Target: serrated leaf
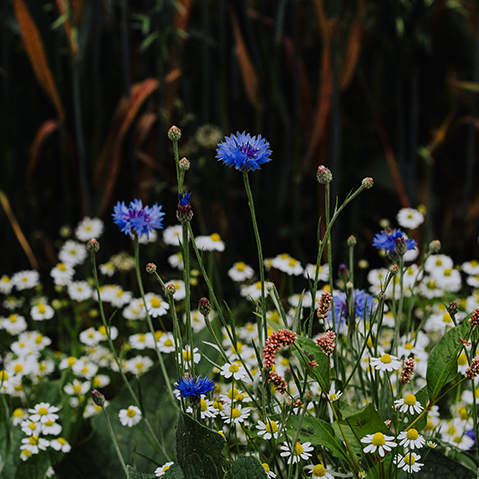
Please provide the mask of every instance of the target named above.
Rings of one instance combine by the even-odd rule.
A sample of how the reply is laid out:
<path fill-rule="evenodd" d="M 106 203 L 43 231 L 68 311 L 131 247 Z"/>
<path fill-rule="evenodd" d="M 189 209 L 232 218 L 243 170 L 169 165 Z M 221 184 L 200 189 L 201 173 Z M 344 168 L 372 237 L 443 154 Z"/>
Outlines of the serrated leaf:
<path fill-rule="evenodd" d="M 291 349 L 293 353 L 300 361 L 303 367 L 307 370 L 309 375 L 318 382 L 323 391 L 329 391 L 329 360 L 326 354 L 317 346 L 315 342 L 308 338 L 301 336 L 297 336 L 294 345 Z M 308 364 L 313 360 L 316 362 L 318 366 L 312 367 Z"/>
<path fill-rule="evenodd" d="M 156 477 L 156 475 L 154 474 L 149 474 L 138 472 L 135 468 L 130 465 L 126 465 L 127 471 L 127 479 L 152 479 Z"/>
<path fill-rule="evenodd" d="M 268 477 L 264 468 L 257 458 L 250 456 L 240 456 L 237 461 L 233 464 L 232 468 L 233 478 L 236 479 L 266 479 Z"/>
<path fill-rule="evenodd" d="M 224 479 L 223 468 L 224 458 L 222 451 L 226 440 L 218 433 L 204 426 L 189 416 L 184 414 L 180 413 L 176 435 L 177 459 L 185 476 L 189 479 Z"/>
<path fill-rule="evenodd" d="M 426 375 L 429 398 L 431 400 L 435 399 L 448 380 L 451 380 L 457 372 L 457 358 L 463 347 L 461 340 L 469 336 L 471 327 L 469 321 L 464 320 L 462 324 L 455 327 L 447 332 L 441 339 L 438 344 L 434 347 L 429 356 Z"/>

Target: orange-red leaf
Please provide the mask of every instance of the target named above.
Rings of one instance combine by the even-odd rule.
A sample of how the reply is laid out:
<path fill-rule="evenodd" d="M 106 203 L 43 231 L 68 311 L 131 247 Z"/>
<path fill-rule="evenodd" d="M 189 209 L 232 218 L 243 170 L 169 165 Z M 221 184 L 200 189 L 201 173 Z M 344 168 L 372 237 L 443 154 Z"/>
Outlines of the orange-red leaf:
<path fill-rule="evenodd" d="M 59 119 L 62 120 L 65 118 L 65 113 L 53 76 L 49 67 L 43 44 L 36 25 L 29 12 L 23 0 L 14 0 L 15 13 L 21 29 L 25 44 L 25 47 L 34 71 L 36 78 L 45 92 L 50 98 L 56 108 Z"/>
<path fill-rule="evenodd" d="M 69 42 L 72 55 L 76 55 L 78 52 L 78 44 L 77 44 L 70 20 L 68 17 L 68 10 L 65 6 L 64 2 L 68 0 L 56 0 L 57 6 L 61 16 L 65 19 L 63 23 Z"/>
<path fill-rule="evenodd" d="M 26 182 L 27 184 L 31 181 L 35 167 L 36 167 L 43 143 L 48 136 L 59 127 L 59 122 L 56 120 L 50 119 L 52 120 L 48 120 L 41 125 L 36 134 L 32 145 L 31 152 L 29 160 L 26 171 Z"/>

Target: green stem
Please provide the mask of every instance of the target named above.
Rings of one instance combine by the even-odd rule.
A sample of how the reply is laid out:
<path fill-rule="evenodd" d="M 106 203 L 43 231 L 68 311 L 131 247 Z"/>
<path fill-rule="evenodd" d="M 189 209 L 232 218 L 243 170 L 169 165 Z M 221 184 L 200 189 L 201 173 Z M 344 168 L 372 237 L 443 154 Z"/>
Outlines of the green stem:
<path fill-rule="evenodd" d="M 184 264 L 183 275 L 185 286 L 185 297 L 184 304 L 186 319 L 186 327 L 187 341 L 190 347 L 190 358 L 191 360 L 189 369 L 192 373 L 194 369 L 193 350 L 193 331 L 191 325 L 190 289 L 190 268 L 189 245 L 189 240 L 188 225 L 185 221 L 182 225 L 182 237 L 183 259 Z"/>
<path fill-rule="evenodd" d="M 102 407 L 102 411 L 106 420 L 108 430 L 116 452 L 124 471 L 128 478 L 128 472 L 123 458 L 117 441 L 108 416 L 103 406 Z"/>
<path fill-rule="evenodd" d="M 258 321 L 258 332 L 259 342 L 262 348 L 267 337 L 266 303 L 265 298 L 265 287 L 264 264 L 261 242 L 257 224 L 253 198 L 249 181 L 248 172 L 243 169 L 243 178 L 249 205 L 253 226 L 258 254 L 261 289 L 261 321 Z"/>

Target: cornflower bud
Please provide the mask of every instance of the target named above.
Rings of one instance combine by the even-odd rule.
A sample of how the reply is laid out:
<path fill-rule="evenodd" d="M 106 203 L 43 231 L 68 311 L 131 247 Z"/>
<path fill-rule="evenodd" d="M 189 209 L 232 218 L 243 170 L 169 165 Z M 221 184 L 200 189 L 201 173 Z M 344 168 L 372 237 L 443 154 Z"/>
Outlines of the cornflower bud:
<path fill-rule="evenodd" d="M 350 236 L 347 241 L 347 243 L 348 247 L 352 247 L 356 246 L 357 242 L 356 237 L 354 235 L 350 235 Z"/>
<path fill-rule="evenodd" d="M 189 160 L 185 157 L 183 157 L 183 158 L 179 160 L 179 166 L 180 170 L 185 171 L 189 170 L 190 166 L 190 164 Z"/>
<path fill-rule="evenodd" d="M 93 238 L 89 240 L 87 244 L 87 250 L 90 252 L 96 253 L 98 252 L 100 248 L 100 244 L 99 243 L 96 239 Z"/>
<path fill-rule="evenodd" d="M 391 264 L 389 268 L 389 272 L 394 275 L 396 275 L 398 273 L 399 269 L 398 265 L 396 264 Z"/>
<path fill-rule="evenodd" d="M 432 254 L 438 253 L 440 251 L 441 247 L 441 242 L 438 240 L 434 240 L 429 243 L 429 252 Z"/>
<path fill-rule="evenodd" d="M 199 312 L 205 317 L 207 317 L 210 313 L 212 308 L 211 307 L 209 300 L 205 297 L 204 297 L 199 300 L 198 307 Z"/>
<path fill-rule="evenodd" d="M 452 316 L 456 315 L 458 313 L 459 309 L 459 307 L 457 303 L 453 301 L 451 301 L 448 306 L 447 309 L 448 313 Z"/>
<path fill-rule="evenodd" d="M 157 268 L 157 266 L 153 263 L 149 263 L 146 265 L 146 269 L 147 273 L 152 274 L 156 272 Z"/>
<path fill-rule="evenodd" d="M 406 240 L 402 235 L 401 237 L 397 237 L 395 240 L 395 251 L 397 255 L 402 256 L 405 254 L 408 248 L 407 245 Z"/>
<path fill-rule="evenodd" d="M 332 180 L 332 174 L 330 170 L 326 166 L 322 165 L 321 164 L 318 168 L 316 178 L 317 176 L 317 181 L 322 184 L 329 184 Z"/>
<path fill-rule="evenodd" d="M 173 296 L 176 292 L 177 290 L 174 284 L 170 283 L 165 286 L 165 294 L 168 296 Z"/>
<path fill-rule="evenodd" d="M 176 126 L 171 126 L 168 132 L 168 138 L 173 141 L 178 141 L 181 137 L 181 130 Z"/>
<path fill-rule="evenodd" d="M 98 390 L 94 389 L 91 390 L 91 395 L 94 402 L 97 406 L 103 407 L 105 402 L 105 398 L 103 394 L 101 394 Z"/>
<path fill-rule="evenodd" d="M 371 189 L 374 184 L 374 182 L 373 178 L 369 177 L 367 177 L 362 180 L 362 186 L 366 189 Z"/>

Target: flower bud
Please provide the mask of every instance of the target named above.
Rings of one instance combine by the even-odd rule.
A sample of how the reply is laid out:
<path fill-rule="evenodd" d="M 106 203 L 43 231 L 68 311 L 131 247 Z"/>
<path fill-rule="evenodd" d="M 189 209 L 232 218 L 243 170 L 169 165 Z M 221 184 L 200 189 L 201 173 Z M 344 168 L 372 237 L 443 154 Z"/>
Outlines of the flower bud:
<path fill-rule="evenodd" d="M 211 306 L 209 300 L 205 297 L 204 297 L 199 300 L 198 307 L 199 312 L 205 317 L 206 317 L 210 314 L 211 310 Z"/>
<path fill-rule="evenodd" d="M 91 395 L 94 402 L 97 406 L 103 407 L 105 403 L 105 396 L 95 389 L 92 389 L 91 391 Z"/>
<path fill-rule="evenodd" d="M 389 271 L 392 275 L 396 275 L 398 273 L 399 269 L 398 265 L 397 264 L 393 264 L 389 266 Z"/>
<path fill-rule="evenodd" d="M 165 294 L 168 296 L 173 296 L 176 292 L 177 290 L 174 284 L 170 283 L 165 286 Z"/>
<path fill-rule="evenodd" d="M 318 168 L 318 169 L 316 177 L 317 177 L 317 181 L 322 184 L 327 184 L 331 182 L 332 180 L 332 174 L 330 170 L 326 166 L 322 165 L 321 164 Z"/>
<path fill-rule="evenodd" d="M 171 126 L 168 132 L 168 138 L 173 141 L 178 141 L 181 137 L 181 130 L 176 126 Z"/>
<path fill-rule="evenodd" d="M 395 251 L 397 255 L 402 256 L 405 254 L 408 248 L 407 245 L 406 240 L 402 235 L 401 237 L 397 237 L 395 240 Z"/>
<path fill-rule="evenodd" d="M 356 246 L 357 242 L 357 241 L 354 235 L 350 235 L 350 236 L 347 241 L 347 243 L 348 247 L 352 247 Z"/>
<path fill-rule="evenodd" d="M 189 160 L 185 157 L 183 157 L 183 158 L 179 160 L 179 166 L 180 170 L 185 171 L 189 170 L 190 166 L 190 164 Z"/>
<path fill-rule="evenodd" d="M 441 242 L 438 240 L 434 240 L 430 242 L 429 247 L 429 252 L 433 254 L 439 252 L 441 248 Z"/>
<path fill-rule="evenodd" d="M 372 188 L 373 184 L 374 186 L 374 182 L 373 178 L 369 177 L 367 177 L 362 180 L 362 184 L 363 188 L 368 189 Z"/>
<path fill-rule="evenodd" d="M 454 316 L 458 313 L 459 309 L 459 307 L 457 303 L 453 301 L 451 301 L 448 306 L 447 309 L 448 313 L 452 316 Z"/>
<path fill-rule="evenodd" d="M 100 249 L 100 245 L 98 241 L 97 240 L 93 238 L 94 239 L 90 239 L 87 244 L 87 250 L 90 252 L 97 253 L 99 250 Z"/>
<path fill-rule="evenodd" d="M 147 273 L 152 274 L 156 272 L 157 268 L 157 266 L 153 263 L 149 263 L 146 265 L 146 269 Z"/>

